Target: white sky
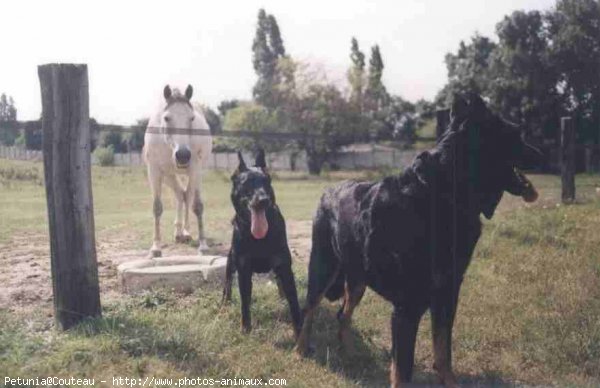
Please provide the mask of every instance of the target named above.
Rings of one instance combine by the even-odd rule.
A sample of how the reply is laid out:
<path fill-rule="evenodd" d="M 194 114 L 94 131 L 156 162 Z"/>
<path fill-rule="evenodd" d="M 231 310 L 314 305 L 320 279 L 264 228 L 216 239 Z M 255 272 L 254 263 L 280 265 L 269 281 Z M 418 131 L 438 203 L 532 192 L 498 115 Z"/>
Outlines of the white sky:
<path fill-rule="evenodd" d="M 311 0 L 294 1 L 272 0 L 207 1 L 193 0 L 131 1 L 127 0 L 47 1 L 5 0 L 1 3 L 0 34 L 2 41 L 2 58 L 0 62 L 0 91 L 14 97 L 20 121 L 38 118 L 41 111 L 37 65 L 50 62 L 87 63 L 89 71 L 91 115 L 104 123 L 132 124 L 137 119 L 149 115 L 167 82 L 177 85 L 193 84 L 196 99 L 215 108 L 222 99 L 249 98 L 256 77 L 251 64 L 251 48 L 258 10 L 262 7 L 277 18 L 287 51 L 295 58 L 320 63 L 337 78 L 343 78 L 349 63 L 350 38 L 355 35 L 368 58 L 371 45 L 379 43 L 385 65 L 384 82 L 390 92 L 414 100 L 422 97 L 431 99 L 447 80 L 443 59 L 446 52 L 456 50 L 460 40 L 466 40 L 476 31 L 492 37 L 495 25 L 505 15 L 516 9 L 549 9 L 554 0 L 347 0 L 341 1 Z"/>

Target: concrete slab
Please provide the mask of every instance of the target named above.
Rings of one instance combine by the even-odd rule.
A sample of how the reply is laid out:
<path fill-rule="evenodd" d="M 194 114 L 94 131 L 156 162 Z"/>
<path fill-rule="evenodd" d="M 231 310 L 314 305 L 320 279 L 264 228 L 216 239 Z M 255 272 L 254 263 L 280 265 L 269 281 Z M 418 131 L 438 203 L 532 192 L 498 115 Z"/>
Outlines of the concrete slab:
<path fill-rule="evenodd" d="M 188 293 L 198 288 L 222 286 L 224 278 L 226 262 L 227 258 L 222 256 L 173 256 L 170 257 L 129 261 L 118 266 L 118 274 L 122 290 L 127 293 L 134 293 L 146 290 L 164 288 L 178 292 Z"/>

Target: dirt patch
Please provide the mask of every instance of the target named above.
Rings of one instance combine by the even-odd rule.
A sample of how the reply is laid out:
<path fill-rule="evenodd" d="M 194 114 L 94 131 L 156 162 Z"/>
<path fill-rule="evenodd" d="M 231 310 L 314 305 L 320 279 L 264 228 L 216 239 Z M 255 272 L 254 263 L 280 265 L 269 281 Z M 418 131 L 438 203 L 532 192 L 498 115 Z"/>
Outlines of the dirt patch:
<path fill-rule="evenodd" d="M 309 259 L 311 245 L 312 221 L 288 221 L 287 226 L 288 242 L 293 259 L 302 262 L 308 263 Z"/>
<path fill-rule="evenodd" d="M 42 234 L 23 233 L 13 237 L 6 243 L 0 243 L 0 283 L 2 287 L 0 294 L 0 309 L 23 312 L 39 310 L 48 315 L 52 314 L 52 289 L 49 247 L 48 237 Z M 147 257 L 148 251 L 144 249 L 128 249 L 137 238 L 133 235 L 115 234 L 111 233 L 110 236 L 99 236 L 97 246 L 98 269 L 102 300 L 116 298 L 121 295 L 117 277 L 117 268 L 120 263 Z M 310 248 L 311 221 L 288 221 L 287 226 L 290 249 L 294 260 L 308 262 Z M 195 247 L 181 244 L 168 243 L 163 246 L 163 257 L 175 255 L 193 255 L 197 252 Z M 213 242 L 208 254 L 226 255 L 230 244 Z"/>

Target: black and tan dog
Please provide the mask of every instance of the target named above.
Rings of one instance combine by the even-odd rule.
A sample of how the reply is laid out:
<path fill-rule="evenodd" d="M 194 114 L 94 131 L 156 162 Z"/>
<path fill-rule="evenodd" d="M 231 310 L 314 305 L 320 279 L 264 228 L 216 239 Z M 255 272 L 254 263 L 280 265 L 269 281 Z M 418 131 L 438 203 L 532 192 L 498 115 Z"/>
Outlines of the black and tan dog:
<path fill-rule="evenodd" d="M 250 306 L 252 290 L 252 273 L 263 273 L 274 271 L 280 291 L 288 301 L 296 337 L 298 336 L 302 320 L 298 302 L 295 281 L 291 266 L 292 260 L 287 241 L 285 221 L 276 203 L 275 196 L 266 167 L 264 151 L 260 150 L 257 155 L 254 167 L 247 167 L 240 152 L 238 152 L 239 166 L 231 178 L 233 184 L 231 198 L 236 213 L 233 222 L 233 235 L 226 268 L 226 276 L 223 297 L 224 302 L 231 301 L 232 276 L 237 270 L 242 312 L 242 329 L 248 333 L 251 329 L 251 321 Z"/>
<path fill-rule="evenodd" d="M 394 308 L 391 321 L 392 345 L 391 383 L 394 387 L 411 380 L 414 361 L 415 340 L 420 319 L 427 309 L 431 310 L 435 369 L 441 381 L 450 386 L 456 382 L 451 365 L 451 345 L 452 329 L 462 280 L 481 232 L 480 213 L 488 219 L 492 217 L 504 191 L 520 196 L 529 202 L 537 200 L 537 193 L 531 183 L 518 169 L 542 162 L 540 153 L 522 140 L 519 129 L 492 113 L 478 95 L 465 97 L 455 96 L 451 112 L 451 126 L 434 149 L 421 153 L 404 173 L 375 182 L 346 182 L 329 190 L 323 195 L 313 223 L 313 243 L 309 267 L 309 281 L 303 328 L 296 347 L 300 353 L 306 353 L 314 310 L 323 296 L 333 301 L 343 297 L 343 305 L 338 314 L 342 344 L 348 347 L 348 329 L 353 311 L 360 301 L 367 285 L 392 304 Z"/>

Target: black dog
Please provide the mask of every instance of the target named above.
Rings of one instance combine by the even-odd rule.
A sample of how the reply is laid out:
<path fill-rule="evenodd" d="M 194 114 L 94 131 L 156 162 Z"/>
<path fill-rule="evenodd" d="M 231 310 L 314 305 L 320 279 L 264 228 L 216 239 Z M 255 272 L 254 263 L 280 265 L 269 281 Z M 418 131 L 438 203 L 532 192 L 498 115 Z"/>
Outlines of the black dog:
<path fill-rule="evenodd" d="M 285 221 L 276 203 L 270 176 L 267 172 L 264 151 L 260 150 L 256 158 L 255 167 L 249 169 L 238 151 L 239 166 L 231 178 L 233 184 L 231 200 L 236 212 L 233 222 L 233 236 L 226 267 L 226 276 L 223 294 L 223 301 L 231 301 L 232 274 L 237 270 L 242 309 L 242 329 L 248 333 L 251 329 L 250 307 L 252 288 L 252 273 L 266 273 L 272 270 L 275 274 L 280 291 L 287 299 L 292 318 L 296 338 L 303 322 L 298 302 L 295 281 L 291 266 L 292 257 L 288 247 Z"/>
<path fill-rule="evenodd" d="M 504 191 L 521 196 L 528 202 L 537 200 L 535 188 L 516 167 L 529 167 L 541 161 L 541 154 L 522 140 L 518 129 L 490 112 L 480 97 L 473 95 L 466 98 L 455 96 L 451 112 L 451 125 L 435 149 L 421 153 L 404 173 L 374 183 L 346 182 L 328 191 L 323 195 L 313 223 L 313 242 L 309 267 L 309 281 L 303 328 L 296 348 L 302 354 L 306 353 L 314 310 L 324 295 L 332 301 L 344 297 L 343 304 L 338 315 L 340 326 L 339 335 L 343 345 L 347 346 L 348 329 L 353 311 L 368 286 L 394 305 L 391 322 L 392 346 L 391 382 L 394 387 L 411 380 L 414 361 L 415 340 L 420 319 L 427 309 L 431 310 L 434 353 L 434 367 L 443 383 L 454 386 L 455 380 L 451 366 L 451 334 L 462 280 L 481 232 L 480 213 L 491 219 Z"/>

